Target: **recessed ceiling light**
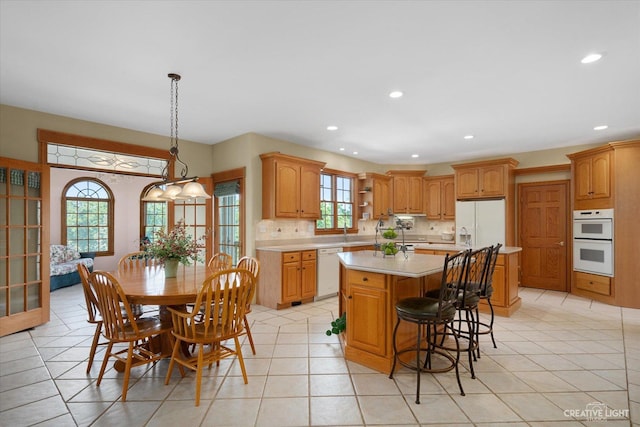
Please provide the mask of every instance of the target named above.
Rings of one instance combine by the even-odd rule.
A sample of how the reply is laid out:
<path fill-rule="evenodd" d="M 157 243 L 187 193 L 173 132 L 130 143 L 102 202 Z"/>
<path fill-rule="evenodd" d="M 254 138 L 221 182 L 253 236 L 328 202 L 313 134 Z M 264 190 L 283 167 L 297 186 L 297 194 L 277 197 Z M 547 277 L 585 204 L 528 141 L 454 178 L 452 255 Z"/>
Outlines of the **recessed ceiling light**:
<path fill-rule="evenodd" d="M 343 147 L 339 148 L 339 151 L 345 151 L 345 149 L 346 148 Z"/>
<path fill-rule="evenodd" d="M 414 158 L 418 158 L 419 156 L 419 154 L 412 154 L 411 157 Z"/>
<path fill-rule="evenodd" d="M 604 130 L 608 128 L 608 125 L 598 125 L 600 126 L 595 126 L 593 129 L 597 131 L 602 130 Z"/>
<path fill-rule="evenodd" d="M 399 91 L 393 91 L 389 93 L 389 97 L 394 98 L 399 98 L 403 96 L 403 92 Z"/>
<path fill-rule="evenodd" d="M 338 127 L 334 125 L 330 125 L 325 128 L 329 131 L 334 131 L 338 130 Z"/>
<path fill-rule="evenodd" d="M 581 63 L 586 64 L 592 63 L 597 61 L 602 58 L 602 54 L 598 53 L 591 53 L 584 57 L 581 61 Z"/>
<path fill-rule="evenodd" d="M 466 135 L 465 134 L 464 139 L 469 140 L 474 138 L 474 136 L 472 135 Z"/>
<path fill-rule="evenodd" d="M 358 155 L 358 153 L 359 152 L 355 151 L 354 150 L 353 155 Z"/>

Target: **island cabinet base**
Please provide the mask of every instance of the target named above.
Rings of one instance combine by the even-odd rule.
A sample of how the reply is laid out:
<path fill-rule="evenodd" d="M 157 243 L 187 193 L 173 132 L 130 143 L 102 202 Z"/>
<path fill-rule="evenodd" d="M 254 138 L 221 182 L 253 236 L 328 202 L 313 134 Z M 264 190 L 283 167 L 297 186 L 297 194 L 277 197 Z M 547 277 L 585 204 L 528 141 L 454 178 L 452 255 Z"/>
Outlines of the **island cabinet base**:
<path fill-rule="evenodd" d="M 347 327 L 344 342 L 346 359 L 387 374 L 391 371 L 394 356 L 393 347 L 393 332 L 397 319 L 394 303 L 404 298 L 423 295 L 428 283 L 427 277 L 409 277 L 355 270 L 349 270 L 342 268 L 341 273 L 341 310 L 346 311 Z M 396 335 L 397 349 L 401 350 L 415 345 L 418 329 L 416 325 L 408 322 L 401 322 Z M 407 363 L 411 360 L 412 354 L 406 353 L 401 356 Z"/>

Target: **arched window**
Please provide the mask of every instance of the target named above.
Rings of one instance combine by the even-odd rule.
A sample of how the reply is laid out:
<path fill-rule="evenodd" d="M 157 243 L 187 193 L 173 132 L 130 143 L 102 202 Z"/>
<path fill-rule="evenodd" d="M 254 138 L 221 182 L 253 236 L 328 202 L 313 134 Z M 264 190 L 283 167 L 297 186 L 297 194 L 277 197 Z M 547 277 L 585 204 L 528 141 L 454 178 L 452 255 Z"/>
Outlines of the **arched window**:
<path fill-rule="evenodd" d="M 69 182 L 63 191 L 62 216 L 62 243 L 73 248 L 79 252 L 94 252 L 98 255 L 114 255 L 113 234 L 113 207 L 114 201 L 113 194 L 106 184 L 97 179 L 91 178 L 79 178 Z"/>
<path fill-rule="evenodd" d="M 168 227 L 168 203 L 164 201 L 146 201 L 142 200 L 143 195 L 145 195 L 150 187 L 155 184 L 150 184 L 141 191 L 141 205 L 140 236 L 141 242 L 147 239 L 153 242 L 155 233 L 162 228 L 167 229 Z"/>

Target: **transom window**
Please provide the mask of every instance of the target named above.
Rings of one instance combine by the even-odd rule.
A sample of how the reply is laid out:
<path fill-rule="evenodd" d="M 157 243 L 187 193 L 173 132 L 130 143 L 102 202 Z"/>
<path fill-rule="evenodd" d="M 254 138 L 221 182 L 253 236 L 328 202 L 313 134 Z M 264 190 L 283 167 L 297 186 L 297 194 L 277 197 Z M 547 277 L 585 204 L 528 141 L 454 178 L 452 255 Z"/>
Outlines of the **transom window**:
<path fill-rule="evenodd" d="M 69 182 L 63 192 L 62 214 L 63 222 L 62 243 L 73 248 L 79 252 L 94 252 L 98 255 L 113 255 L 113 194 L 106 184 L 96 179 L 90 178 L 80 178 Z"/>
<path fill-rule="evenodd" d="M 336 171 L 337 172 L 330 172 L 324 171 L 320 177 L 320 197 L 321 219 L 316 221 L 316 231 L 341 232 L 345 229 L 352 229 L 354 226 L 353 215 L 354 217 L 354 177 L 348 173 Z"/>

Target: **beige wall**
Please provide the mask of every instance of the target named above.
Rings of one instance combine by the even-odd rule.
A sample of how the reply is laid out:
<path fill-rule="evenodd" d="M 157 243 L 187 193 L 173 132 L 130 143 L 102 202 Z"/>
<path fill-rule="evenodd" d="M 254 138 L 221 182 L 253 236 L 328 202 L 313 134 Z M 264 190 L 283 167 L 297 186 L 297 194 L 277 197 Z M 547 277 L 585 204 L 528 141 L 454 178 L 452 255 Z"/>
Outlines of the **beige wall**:
<path fill-rule="evenodd" d="M 127 129 L 50 114 L 4 105 L 0 105 L 0 156 L 34 162 L 38 162 L 38 152 L 37 129 L 44 129 L 102 139 L 169 150 L 169 137 Z M 208 176 L 211 172 L 210 158 L 213 150 L 212 146 L 180 140 L 180 156 L 189 166 L 189 175 L 195 175 Z M 180 169 L 175 172 L 179 175 Z"/>
<path fill-rule="evenodd" d="M 254 133 L 247 133 L 213 145 L 209 145 L 186 141 L 180 141 L 180 156 L 189 166 L 189 175 L 208 176 L 212 173 L 246 166 L 247 234 L 247 253 L 253 254 L 255 249 L 256 226 L 261 219 L 261 163 L 258 154 L 276 151 L 286 154 L 326 162 L 326 167 L 355 173 L 364 172 L 384 173 L 388 170 L 399 169 L 426 169 L 430 176 L 454 174 L 451 165 L 443 163 L 428 165 L 384 165 L 372 163 L 331 152 L 316 149 Z M 158 135 L 24 109 L 0 104 L 0 156 L 38 162 L 37 128 L 41 128 L 157 148 L 169 148 L 168 136 Z M 566 155 L 601 144 L 566 147 L 550 150 L 514 154 L 511 156 L 520 162 L 519 168 L 523 168 L 570 163 Z M 531 182 L 569 178 L 569 173 L 563 173 L 524 175 L 518 177 L 517 182 Z"/>

